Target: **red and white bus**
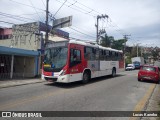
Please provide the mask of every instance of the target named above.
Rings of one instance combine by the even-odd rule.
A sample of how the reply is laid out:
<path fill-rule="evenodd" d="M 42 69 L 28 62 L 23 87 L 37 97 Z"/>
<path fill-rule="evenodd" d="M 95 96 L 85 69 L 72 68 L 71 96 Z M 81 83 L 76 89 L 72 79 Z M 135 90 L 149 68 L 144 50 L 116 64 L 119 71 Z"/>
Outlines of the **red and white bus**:
<path fill-rule="evenodd" d="M 68 83 L 77 81 L 81 81 L 84 83 L 86 83 L 92 78 L 109 75 L 115 76 L 117 72 L 124 71 L 124 60 L 122 51 L 114 49 L 103 47 L 96 44 L 92 44 L 92 43 L 73 40 L 69 40 L 71 41 L 61 43 L 53 44 L 48 44 L 45 50 L 44 60 L 42 69 L 43 67 L 42 75 L 43 73 L 43 78 L 48 81 L 53 81 L 57 82 Z"/>

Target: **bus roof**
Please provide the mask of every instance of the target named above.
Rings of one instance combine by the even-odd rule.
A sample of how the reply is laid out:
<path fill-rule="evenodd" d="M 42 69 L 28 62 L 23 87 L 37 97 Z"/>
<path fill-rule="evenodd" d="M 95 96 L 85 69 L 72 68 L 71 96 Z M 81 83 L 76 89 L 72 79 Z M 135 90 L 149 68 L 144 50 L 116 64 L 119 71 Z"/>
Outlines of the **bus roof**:
<path fill-rule="evenodd" d="M 98 48 L 99 46 L 99 45 L 92 43 L 85 41 L 87 42 L 76 40 L 70 40 L 69 43 L 80 44 L 81 45 L 93 47 Z"/>
<path fill-rule="evenodd" d="M 96 48 L 100 48 L 100 49 L 112 51 L 117 52 L 121 52 L 122 54 L 122 50 L 118 50 L 107 47 L 104 47 L 99 45 L 95 43 L 89 42 L 85 41 L 87 42 L 83 41 L 75 40 L 70 40 L 69 43 L 79 44 L 82 45 Z"/>

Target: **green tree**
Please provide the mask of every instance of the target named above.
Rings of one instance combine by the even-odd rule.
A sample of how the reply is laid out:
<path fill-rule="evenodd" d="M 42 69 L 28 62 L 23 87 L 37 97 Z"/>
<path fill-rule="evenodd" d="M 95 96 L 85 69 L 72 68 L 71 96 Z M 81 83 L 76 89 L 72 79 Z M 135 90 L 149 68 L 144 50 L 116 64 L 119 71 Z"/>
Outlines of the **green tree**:
<path fill-rule="evenodd" d="M 113 40 L 112 47 L 114 49 L 123 50 L 125 42 L 126 42 L 128 41 L 124 39 L 120 39 L 118 40 Z"/>
<path fill-rule="evenodd" d="M 129 64 L 131 64 L 132 63 L 131 58 L 131 54 L 130 53 L 126 53 L 126 57 L 125 61 L 126 65 Z"/>
<path fill-rule="evenodd" d="M 123 50 L 125 42 L 127 42 L 127 40 L 123 39 L 121 39 L 115 40 L 113 36 L 107 36 L 107 35 L 106 33 L 104 37 L 102 36 L 101 35 L 101 40 L 100 45 L 106 47 L 110 47 L 114 49 Z"/>
<path fill-rule="evenodd" d="M 152 55 L 154 60 L 157 60 L 159 55 L 159 54 L 157 50 L 157 49 L 154 48 L 151 52 Z"/>
<path fill-rule="evenodd" d="M 102 35 L 101 38 L 100 45 L 106 47 L 111 47 L 112 44 L 114 40 L 114 37 L 112 36 L 107 36 L 107 34 L 105 34 L 104 38 Z"/>

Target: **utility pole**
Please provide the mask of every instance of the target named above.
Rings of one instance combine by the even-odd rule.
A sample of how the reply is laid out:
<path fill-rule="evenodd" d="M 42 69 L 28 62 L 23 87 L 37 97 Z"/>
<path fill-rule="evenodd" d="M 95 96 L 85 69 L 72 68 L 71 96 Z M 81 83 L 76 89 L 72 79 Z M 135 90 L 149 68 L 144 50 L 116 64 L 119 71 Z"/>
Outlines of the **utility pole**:
<path fill-rule="evenodd" d="M 48 40 L 48 30 L 49 32 L 48 27 L 48 16 L 49 10 L 48 12 L 49 7 L 48 3 L 49 5 L 49 0 L 46 0 L 46 29 L 45 42 L 45 46 L 47 44 Z"/>
<path fill-rule="evenodd" d="M 123 53 L 125 54 L 126 48 L 126 43 L 128 39 L 128 37 L 126 36 L 130 36 L 132 35 L 122 35 L 124 36 L 124 40 L 125 40 Z"/>
<path fill-rule="evenodd" d="M 95 25 L 96 27 L 96 41 L 98 45 L 98 32 L 99 20 L 99 14 L 97 17 L 97 25 Z"/>
<path fill-rule="evenodd" d="M 101 14 L 103 15 L 98 15 L 97 18 L 97 24 L 95 25 L 96 29 L 96 41 L 98 45 L 99 43 L 99 37 L 102 33 L 102 29 L 100 34 L 99 32 L 99 19 L 104 18 L 104 19 L 107 18 L 107 20 L 109 16 L 107 15 L 105 15 Z M 105 33 L 104 29 L 103 32 L 104 33 Z"/>
<path fill-rule="evenodd" d="M 124 67 L 126 63 L 125 61 L 125 57 L 126 49 L 126 44 L 128 37 L 126 36 L 132 36 L 130 35 L 122 35 L 124 36 L 124 40 L 125 40 L 123 52 L 124 56 Z"/>
<path fill-rule="evenodd" d="M 138 43 L 137 45 L 137 58 L 138 56 Z"/>

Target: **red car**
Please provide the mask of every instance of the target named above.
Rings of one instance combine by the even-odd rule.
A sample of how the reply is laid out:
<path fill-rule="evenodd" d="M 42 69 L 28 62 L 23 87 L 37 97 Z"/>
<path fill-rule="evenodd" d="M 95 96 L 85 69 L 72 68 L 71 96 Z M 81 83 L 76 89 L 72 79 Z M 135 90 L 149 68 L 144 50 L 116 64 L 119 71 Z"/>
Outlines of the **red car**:
<path fill-rule="evenodd" d="M 141 66 L 139 71 L 138 74 L 138 81 L 148 80 L 149 81 L 153 81 L 159 84 L 160 82 L 160 68 L 156 66 L 143 65 L 145 66 Z"/>

